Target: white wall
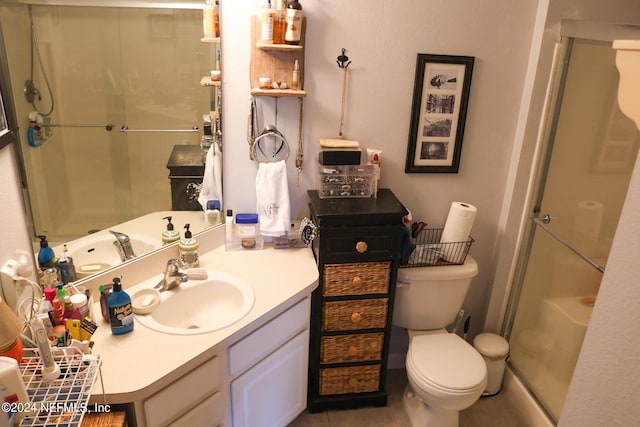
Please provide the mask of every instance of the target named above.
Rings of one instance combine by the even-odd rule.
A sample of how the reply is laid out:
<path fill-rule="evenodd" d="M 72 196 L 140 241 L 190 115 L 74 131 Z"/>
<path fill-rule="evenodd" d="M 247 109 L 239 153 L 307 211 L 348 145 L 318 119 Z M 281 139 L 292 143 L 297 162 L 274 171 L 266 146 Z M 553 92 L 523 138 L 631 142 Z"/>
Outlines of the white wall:
<path fill-rule="evenodd" d="M 27 225 L 27 217 L 23 206 L 21 189 L 18 168 L 16 162 L 15 147 L 13 144 L 0 149 L 0 181 L 2 184 L 0 187 L 0 223 L 2 228 L 0 240 L 0 268 L 8 260 L 12 258 L 16 249 L 31 250 L 31 240 Z"/>

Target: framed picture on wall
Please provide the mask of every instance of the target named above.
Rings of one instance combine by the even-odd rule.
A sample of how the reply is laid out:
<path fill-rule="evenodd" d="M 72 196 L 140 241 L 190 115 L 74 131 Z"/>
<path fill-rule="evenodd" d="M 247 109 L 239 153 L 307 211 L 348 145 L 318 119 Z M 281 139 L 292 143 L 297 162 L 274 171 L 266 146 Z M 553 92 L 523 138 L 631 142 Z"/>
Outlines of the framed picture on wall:
<path fill-rule="evenodd" d="M 474 60 L 475 57 L 423 54 L 417 54 L 411 121 L 405 169 L 405 173 L 458 173 Z"/>

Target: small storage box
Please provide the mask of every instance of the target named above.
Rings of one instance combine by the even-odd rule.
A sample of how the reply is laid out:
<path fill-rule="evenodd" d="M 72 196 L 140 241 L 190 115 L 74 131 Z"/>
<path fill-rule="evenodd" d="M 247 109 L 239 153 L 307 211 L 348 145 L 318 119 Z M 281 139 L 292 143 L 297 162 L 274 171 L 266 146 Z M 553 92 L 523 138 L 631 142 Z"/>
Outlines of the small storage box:
<path fill-rule="evenodd" d="M 373 165 L 330 166 L 325 166 L 319 165 L 319 175 L 320 183 L 319 196 L 321 199 L 328 198 L 366 198 L 375 196 L 375 171 Z"/>

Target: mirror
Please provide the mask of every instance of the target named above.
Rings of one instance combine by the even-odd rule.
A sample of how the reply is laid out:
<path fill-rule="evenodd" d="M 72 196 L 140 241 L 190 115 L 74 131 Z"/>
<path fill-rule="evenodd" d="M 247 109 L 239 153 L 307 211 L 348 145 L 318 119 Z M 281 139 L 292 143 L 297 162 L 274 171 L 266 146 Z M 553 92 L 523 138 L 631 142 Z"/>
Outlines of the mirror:
<path fill-rule="evenodd" d="M 6 57 L 20 130 L 19 139 L 24 169 L 25 201 L 32 220 L 32 236 L 46 235 L 51 247 L 95 233 L 107 233 L 114 225 L 127 223 L 155 212 L 188 211 L 200 218 L 191 225 L 191 232 L 202 231 L 202 211 L 197 199 L 197 174 L 204 172 L 202 143 L 205 116 L 214 116 L 214 123 L 220 124 L 221 88 L 211 81 L 211 69 L 220 70 L 220 38 L 203 40 L 203 3 L 179 3 L 135 2 L 135 8 L 123 1 L 79 2 L 70 0 L 29 4 L 22 1 L 0 6 L 0 21 L 5 37 Z M 179 156 L 179 161 L 195 165 L 195 174 L 186 177 L 168 167 L 175 148 L 188 148 L 191 157 Z M 167 223 L 155 216 L 150 228 L 159 239 Z M 184 224 L 175 219 L 175 230 L 182 232 Z M 216 134 L 221 142 L 221 129 Z"/>

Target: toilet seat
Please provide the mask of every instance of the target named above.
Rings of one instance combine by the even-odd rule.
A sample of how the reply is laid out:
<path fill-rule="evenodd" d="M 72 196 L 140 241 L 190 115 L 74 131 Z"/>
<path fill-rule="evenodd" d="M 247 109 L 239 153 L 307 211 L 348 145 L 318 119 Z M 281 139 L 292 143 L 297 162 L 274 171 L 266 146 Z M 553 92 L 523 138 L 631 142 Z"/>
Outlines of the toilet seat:
<path fill-rule="evenodd" d="M 487 374 L 485 361 L 479 353 L 469 344 L 457 335 L 450 333 L 413 336 L 409 348 L 409 354 L 407 358 L 407 369 L 411 371 L 415 381 L 419 381 L 423 386 L 448 394 L 467 394 L 481 387 L 484 388 Z"/>

